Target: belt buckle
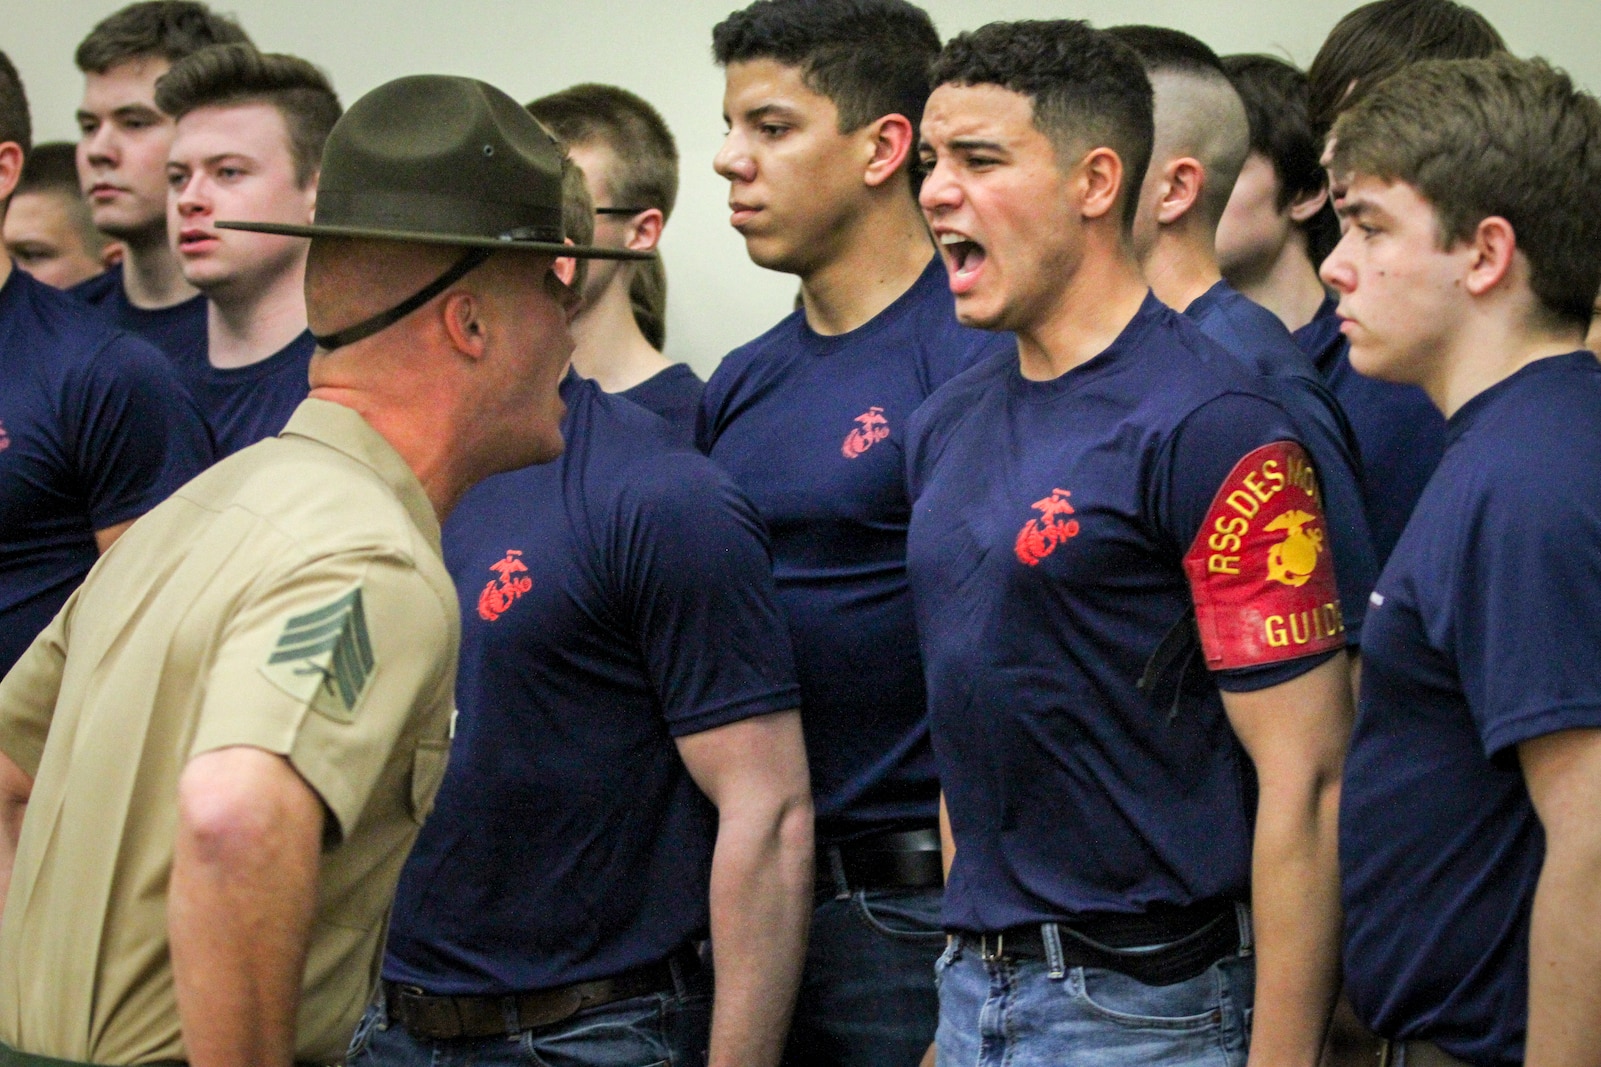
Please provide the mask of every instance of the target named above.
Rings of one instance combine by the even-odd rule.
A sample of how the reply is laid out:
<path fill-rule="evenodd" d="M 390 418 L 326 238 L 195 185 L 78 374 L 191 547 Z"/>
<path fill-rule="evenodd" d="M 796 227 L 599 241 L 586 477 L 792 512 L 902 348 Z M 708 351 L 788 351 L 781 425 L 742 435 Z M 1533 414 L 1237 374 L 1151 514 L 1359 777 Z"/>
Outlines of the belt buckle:
<path fill-rule="evenodd" d="M 997 933 L 994 938 L 994 948 L 991 952 L 989 935 L 985 934 L 980 936 L 980 952 L 982 960 L 986 963 L 992 964 L 998 962 L 1004 956 L 1004 933 Z"/>

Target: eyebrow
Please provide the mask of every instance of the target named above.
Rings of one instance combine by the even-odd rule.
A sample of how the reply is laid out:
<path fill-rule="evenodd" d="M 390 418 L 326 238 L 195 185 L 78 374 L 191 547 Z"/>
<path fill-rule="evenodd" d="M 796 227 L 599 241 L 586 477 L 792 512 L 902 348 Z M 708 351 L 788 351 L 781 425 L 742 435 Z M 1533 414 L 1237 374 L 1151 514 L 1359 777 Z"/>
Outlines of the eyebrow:
<path fill-rule="evenodd" d="M 112 110 L 108 115 L 113 118 L 121 118 L 153 116 L 160 118 L 164 114 L 157 109 L 141 103 L 123 105 Z M 76 112 L 76 117 L 79 122 L 85 119 L 95 120 L 100 118 L 100 114 L 80 108 Z"/>

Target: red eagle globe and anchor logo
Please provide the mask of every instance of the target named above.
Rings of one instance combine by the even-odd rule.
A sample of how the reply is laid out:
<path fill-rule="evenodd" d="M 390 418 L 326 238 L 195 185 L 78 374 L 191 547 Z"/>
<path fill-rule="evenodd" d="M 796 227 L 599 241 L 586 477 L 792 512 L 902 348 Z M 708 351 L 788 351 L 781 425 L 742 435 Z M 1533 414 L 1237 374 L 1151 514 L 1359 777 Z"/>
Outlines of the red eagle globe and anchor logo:
<path fill-rule="evenodd" d="M 1079 533 L 1080 527 L 1078 520 L 1065 517 L 1075 514 L 1074 509 L 1069 501 L 1070 491 L 1055 487 L 1049 496 L 1030 505 L 1041 514 L 1024 525 L 1017 536 L 1014 551 L 1019 561 L 1028 566 L 1036 566 L 1059 546 Z"/>
<path fill-rule="evenodd" d="M 532 589 L 532 580 L 527 575 L 528 567 L 518 558 L 523 554 L 521 550 L 507 550 L 505 557 L 490 566 L 490 570 L 498 574 L 499 578 L 486 583 L 478 599 L 477 610 L 481 619 L 490 622 L 498 620 L 517 599 Z"/>
<path fill-rule="evenodd" d="M 842 455 L 848 459 L 857 459 L 876 443 L 885 439 L 890 435 L 890 429 L 882 407 L 873 405 L 864 414 L 857 416 L 854 420 L 858 425 L 847 434 L 841 446 Z"/>

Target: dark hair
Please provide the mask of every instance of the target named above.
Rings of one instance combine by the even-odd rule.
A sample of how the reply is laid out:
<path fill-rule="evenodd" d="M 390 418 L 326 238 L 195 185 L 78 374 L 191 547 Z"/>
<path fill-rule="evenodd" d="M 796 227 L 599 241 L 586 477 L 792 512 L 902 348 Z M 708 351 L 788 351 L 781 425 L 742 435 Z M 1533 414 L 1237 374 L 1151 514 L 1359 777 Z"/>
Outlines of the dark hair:
<path fill-rule="evenodd" d="M 1321 147 L 1309 124 L 1307 77 L 1292 64 L 1271 55 L 1241 54 L 1222 57 L 1223 68 L 1245 105 L 1250 128 L 1251 149 L 1271 162 L 1279 184 L 1276 206 L 1281 212 L 1297 199 L 1317 193 L 1327 188 L 1327 176 L 1321 164 Z M 1308 253 L 1314 264 L 1318 264 L 1339 240 L 1339 223 L 1331 204 L 1326 203 L 1318 213 L 1301 225 L 1308 238 Z"/>
<path fill-rule="evenodd" d="M 1219 58 L 1212 48 L 1194 36 L 1175 29 L 1150 25 L 1123 25 L 1105 29 L 1106 33 L 1132 48 L 1138 55 L 1148 74 L 1160 71 L 1206 75 L 1210 74 L 1223 75 L 1224 71 Z"/>
<path fill-rule="evenodd" d="M 759 0 L 732 14 L 713 29 L 713 54 L 719 66 L 767 58 L 800 69 L 807 85 L 833 102 L 838 110 L 841 133 L 856 130 L 888 114 L 901 114 L 917 129 L 930 89 L 928 66 L 940 52 L 940 37 L 927 13 L 904 0 Z"/>
<path fill-rule="evenodd" d="M 176 119 L 202 107 L 264 103 L 275 107 L 285 119 L 298 184 L 304 187 L 319 170 L 323 145 L 342 112 L 339 100 L 325 74 L 312 64 L 295 56 L 259 52 L 249 44 L 230 44 L 203 49 L 176 63 L 156 84 L 155 101 L 158 108 Z"/>
<path fill-rule="evenodd" d="M 31 149 L 31 120 L 28 102 L 25 90 L 17 70 L 7 55 L 0 50 L 0 143 L 9 142 L 19 144 L 25 155 Z"/>
<path fill-rule="evenodd" d="M 25 158 L 16 192 L 63 192 L 81 200 L 82 194 L 76 167 L 75 146 L 68 142 L 47 142 L 33 146 Z"/>
<path fill-rule="evenodd" d="M 1062 157 L 1102 144 L 1117 153 L 1125 169 L 1122 191 L 1125 231 L 1131 226 L 1138 204 L 1138 193 L 1151 157 L 1153 137 L 1153 99 L 1151 85 L 1138 55 L 1122 42 L 1080 20 L 997 22 L 956 36 L 945 47 L 933 69 L 933 84 L 995 85 L 1031 98 L 1034 126 L 1049 137 Z"/>
<path fill-rule="evenodd" d="M 74 57 L 78 68 L 87 73 L 101 73 L 123 62 L 151 56 L 158 56 L 175 63 L 203 48 L 219 44 L 250 43 L 248 35 L 234 19 L 213 13 L 205 4 L 188 0 L 147 0 L 123 8 L 99 22 L 78 46 Z"/>
<path fill-rule="evenodd" d="M 1601 283 L 1601 214 L 1590 205 L 1595 189 L 1601 186 L 1601 101 L 1575 88 L 1569 76 L 1542 61 L 1499 55 L 1486 59 L 1421 62 L 1392 75 L 1337 119 L 1332 168 L 1337 175 L 1357 174 L 1409 184 L 1434 207 L 1442 248 L 1470 239 L 1485 217 L 1500 217 L 1510 223 L 1530 267 L 1530 287 L 1553 321 L 1586 327 Z"/>
<path fill-rule="evenodd" d="M 1427 59 L 1481 58 L 1506 51 L 1505 42 L 1490 22 L 1479 13 L 1452 0 L 1376 0 L 1346 14 L 1335 26 L 1309 66 L 1309 119 L 1318 141 L 1324 140 L 1339 114 L 1362 98 L 1384 78 L 1414 62 Z"/>

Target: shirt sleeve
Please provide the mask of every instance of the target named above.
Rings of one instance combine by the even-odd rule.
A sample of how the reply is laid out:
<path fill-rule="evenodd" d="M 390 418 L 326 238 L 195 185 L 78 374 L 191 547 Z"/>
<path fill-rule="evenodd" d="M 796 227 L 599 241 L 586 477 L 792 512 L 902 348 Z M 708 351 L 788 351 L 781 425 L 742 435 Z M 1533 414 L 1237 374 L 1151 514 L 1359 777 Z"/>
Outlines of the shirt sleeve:
<path fill-rule="evenodd" d="M 211 464 L 213 457 L 212 439 L 202 416 L 168 360 L 145 342 L 121 332 L 105 346 L 69 390 L 64 413 L 74 450 L 74 462 L 85 491 L 92 528 L 99 530 L 139 517 Z"/>
<path fill-rule="evenodd" d="M 63 681 L 71 617 L 79 595 L 75 590 L 52 621 L 36 638 L 0 682 L 0 749 L 32 779 L 37 775 Z"/>
<path fill-rule="evenodd" d="M 1451 627 L 1445 637 L 1457 663 L 1462 689 L 1476 721 L 1487 757 L 1502 754 L 1522 742 L 1564 729 L 1601 727 L 1601 670 L 1597 670 L 1597 650 L 1601 648 L 1601 466 L 1591 435 L 1575 432 L 1569 441 L 1548 437 L 1539 463 L 1509 459 L 1482 477 L 1488 488 L 1477 509 L 1465 508 L 1461 520 L 1468 525 L 1452 596 Z"/>
<path fill-rule="evenodd" d="M 1318 666 L 1344 645 L 1337 605 L 1324 605 L 1333 595 L 1333 568 L 1323 536 L 1325 527 L 1315 471 L 1287 414 L 1270 400 L 1247 394 L 1227 394 L 1202 405 L 1183 422 L 1158 462 L 1156 513 L 1163 531 L 1184 559 L 1196 607 L 1202 650 L 1221 690 L 1252 691 L 1286 682 Z"/>
<path fill-rule="evenodd" d="M 428 723 L 438 722 L 441 740 L 447 727 L 458 639 L 457 625 L 430 585 L 407 560 L 392 556 L 341 555 L 308 561 L 267 584 L 230 622 L 212 668 L 190 757 L 229 746 L 247 745 L 285 756 L 321 798 L 335 818 L 341 839 L 358 822 L 391 759 L 411 760 L 415 753 L 398 749 Z"/>
<path fill-rule="evenodd" d="M 766 532 L 753 507 L 726 476 L 703 457 L 686 452 L 663 453 L 631 479 L 632 489 L 623 495 L 621 520 L 613 525 L 621 542 L 614 546 L 622 588 L 644 656 L 647 673 L 659 698 L 672 736 L 685 736 L 749 717 L 797 708 L 800 700 L 787 624 L 778 607 Z"/>

